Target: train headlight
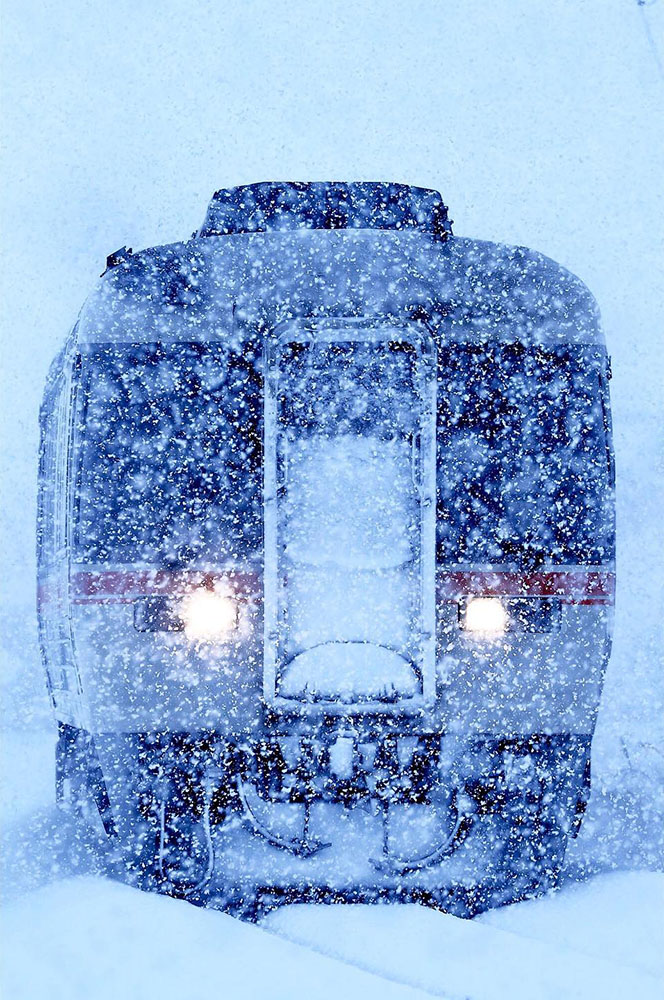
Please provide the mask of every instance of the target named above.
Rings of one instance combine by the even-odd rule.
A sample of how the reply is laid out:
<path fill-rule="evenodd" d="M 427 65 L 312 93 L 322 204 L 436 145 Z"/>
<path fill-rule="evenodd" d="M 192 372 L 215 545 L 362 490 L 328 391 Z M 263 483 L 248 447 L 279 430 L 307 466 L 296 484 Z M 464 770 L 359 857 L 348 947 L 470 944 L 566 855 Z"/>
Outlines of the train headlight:
<path fill-rule="evenodd" d="M 228 639 L 237 627 L 238 610 L 236 602 L 226 594 L 202 589 L 191 593 L 183 599 L 179 611 L 187 638 L 199 642 L 213 642 Z"/>
<path fill-rule="evenodd" d="M 503 634 L 508 626 L 508 613 L 502 601 L 495 597 L 478 597 L 468 599 L 465 606 L 465 612 L 463 623 L 465 630 L 481 637 L 496 637 Z"/>

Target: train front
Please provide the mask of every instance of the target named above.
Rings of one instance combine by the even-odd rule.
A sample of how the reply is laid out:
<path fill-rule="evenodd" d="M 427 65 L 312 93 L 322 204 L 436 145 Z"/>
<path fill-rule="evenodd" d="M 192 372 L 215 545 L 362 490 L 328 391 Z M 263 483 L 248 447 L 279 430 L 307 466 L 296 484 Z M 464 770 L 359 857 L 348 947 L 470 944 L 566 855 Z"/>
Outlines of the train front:
<path fill-rule="evenodd" d="M 525 895 L 554 882 L 588 799 L 591 741 L 610 644 L 614 546 L 607 359 L 592 298 L 577 279 L 537 253 L 453 237 L 437 193 L 392 184 L 263 185 L 216 193 L 203 228 L 189 243 L 114 257 L 52 373 L 43 412 L 39 621 L 59 730 L 58 795 L 98 814 L 124 878 L 245 914 L 285 900 L 416 899 L 464 914 Z"/>

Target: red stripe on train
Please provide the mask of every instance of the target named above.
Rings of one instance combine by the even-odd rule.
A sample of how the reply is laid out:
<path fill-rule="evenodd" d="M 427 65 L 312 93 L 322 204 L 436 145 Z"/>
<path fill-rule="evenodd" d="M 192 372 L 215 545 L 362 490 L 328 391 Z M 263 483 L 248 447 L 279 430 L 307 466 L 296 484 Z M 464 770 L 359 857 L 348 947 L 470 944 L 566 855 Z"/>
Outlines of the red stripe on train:
<path fill-rule="evenodd" d="M 256 573 L 230 571 L 209 572 L 186 570 L 170 571 L 166 570 L 110 571 L 84 571 L 71 574 L 70 591 L 73 603 L 128 603 L 141 596 L 182 595 L 195 588 L 205 588 L 212 589 L 222 583 L 232 583 L 234 591 L 248 593 L 256 590 L 260 585 L 260 575 Z"/>
<path fill-rule="evenodd" d="M 440 601 L 455 601 L 462 597 L 473 596 L 557 597 L 566 603 L 613 605 L 615 593 L 615 574 L 611 571 L 572 569 L 574 570 L 544 571 L 525 573 L 510 571 L 456 571 L 439 573 L 437 579 L 437 594 Z"/>
<path fill-rule="evenodd" d="M 580 604 L 613 604 L 615 591 L 615 575 L 612 571 L 571 569 L 523 573 L 512 571 L 488 571 L 480 570 L 439 572 L 437 579 L 437 596 L 440 601 L 454 601 L 466 596 L 489 596 L 556 597 L 567 603 Z M 73 574 L 70 583 L 71 599 L 76 603 L 128 603 L 141 596 L 178 595 L 198 587 L 212 588 L 224 582 L 232 583 L 234 589 L 241 592 L 257 591 L 262 583 L 258 573 L 226 571 L 216 573 L 187 570 L 148 570 L 126 571 L 109 570 L 105 571 L 84 571 Z"/>

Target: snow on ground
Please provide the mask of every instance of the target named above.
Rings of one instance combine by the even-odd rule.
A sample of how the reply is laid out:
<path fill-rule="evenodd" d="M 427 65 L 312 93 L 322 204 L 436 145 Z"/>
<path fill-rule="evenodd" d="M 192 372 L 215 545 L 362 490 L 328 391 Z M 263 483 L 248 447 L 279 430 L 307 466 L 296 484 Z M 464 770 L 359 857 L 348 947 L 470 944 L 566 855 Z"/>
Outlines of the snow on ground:
<path fill-rule="evenodd" d="M 563 891 L 549 894 L 545 899 L 531 901 L 487 913 L 477 918 L 481 923 L 553 945 L 572 949 L 604 960 L 609 959 L 622 965 L 638 967 L 655 976 L 664 977 L 664 874 L 644 871 L 632 872 L 617 872 L 598 876 L 586 884 L 567 885 Z"/>
<path fill-rule="evenodd" d="M 3 996 L 10 1000 L 73 1000 L 108 1000 L 207 997 L 283 1000 L 337 1000 L 341 997 L 360 1000 L 416 1000 L 426 995 L 418 990 L 366 972 L 274 936 L 221 913 L 199 909 L 180 901 L 141 892 L 120 884 L 93 878 L 62 879 L 6 907 L 2 918 L 4 959 Z"/>
<path fill-rule="evenodd" d="M 435 995 L 482 1000 L 544 1000 L 555 997 L 610 1000 L 636 997 L 661 998 L 664 981 L 664 933 L 661 917 L 664 907 L 664 874 L 626 873 L 599 878 L 583 888 L 569 887 L 554 896 L 509 907 L 469 921 L 413 905 L 328 907 L 292 906 L 268 915 L 264 925 L 290 939 L 401 982 L 411 983 Z"/>
<path fill-rule="evenodd" d="M 660 1000 L 664 983 L 664 943 L 661 916 L 664 906 L 664 874 L 633 872 L 600 877 L 588 885 L 568 888 L 552 897 L 513 906 L 470 922 L 415 906 L 290 906 L 267 915 L 260 929 L 217 912 L 197 909 L 188 903 L 145 893 L 98 877 L 63 878 L 7 904 L 2 918 L 4 996 L 16 1000 L 37 998 L 103 1000 L 122 997 L 167 998 L 217 995 L 236 998 L 382 998 L 388 1000 L 431 995 L 457 1000 L 548 1000 L 553 998 L 619 1000 Z"/>

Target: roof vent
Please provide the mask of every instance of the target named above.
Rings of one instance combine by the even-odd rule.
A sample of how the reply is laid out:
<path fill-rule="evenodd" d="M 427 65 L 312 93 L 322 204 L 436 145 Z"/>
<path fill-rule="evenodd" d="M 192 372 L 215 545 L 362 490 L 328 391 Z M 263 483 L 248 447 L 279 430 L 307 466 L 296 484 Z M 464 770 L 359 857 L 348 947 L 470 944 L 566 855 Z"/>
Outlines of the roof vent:
<path fill-rule="evenodd" d="M 309 229 L 331 230 L 336 229 L 418 230 L 444 241 L 452 232 L 447 210 L 439 193 L 432 190 L 401 184 L 378 182 L 265 182 L 216 191 L 210 203 L 204 223 L 198 235 L 202 237 L 244 233 L 252 233 Z"/>

